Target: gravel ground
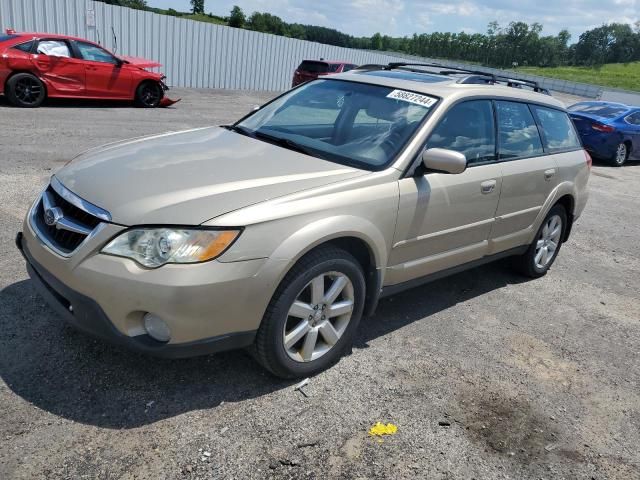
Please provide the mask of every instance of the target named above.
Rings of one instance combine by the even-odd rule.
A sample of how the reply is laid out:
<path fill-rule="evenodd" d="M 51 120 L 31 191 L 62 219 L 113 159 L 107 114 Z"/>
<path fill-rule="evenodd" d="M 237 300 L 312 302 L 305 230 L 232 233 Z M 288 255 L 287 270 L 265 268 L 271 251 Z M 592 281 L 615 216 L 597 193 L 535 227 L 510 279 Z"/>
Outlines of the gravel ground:
<path fill-rule="evenodd" d="M 363 322 L 352 354 L 332 369 L 311 379 L 303 394 L 291 383 L 272 378 L 241 351 L 178 361 L 161 360 L 127 352 L 92 339 L 62 324 L 33 290 L 13 242 L 29 204 L 54 170 L 84 149 L 117 139 L 231 121 L 271 96 L 264 93 L 175 90 L 184 100 L 173 108 L 153 111 L 97 104 L 58 103 L 36 110 L 17 110 L 0 103 L 0 399 L 0 479 L 346 478 L 513 479 L 640 478 L 640 247 L 640 164 L 618 169 L 595 165 L 590 182 L 591 200 L 549 275 L 531 282 L 512 273 L 505 262 L 479 268 L 383 300 L 375 316 Z M 376 421 L 396 423 L 397 434 L 377 440 L 366 433 Z"/>

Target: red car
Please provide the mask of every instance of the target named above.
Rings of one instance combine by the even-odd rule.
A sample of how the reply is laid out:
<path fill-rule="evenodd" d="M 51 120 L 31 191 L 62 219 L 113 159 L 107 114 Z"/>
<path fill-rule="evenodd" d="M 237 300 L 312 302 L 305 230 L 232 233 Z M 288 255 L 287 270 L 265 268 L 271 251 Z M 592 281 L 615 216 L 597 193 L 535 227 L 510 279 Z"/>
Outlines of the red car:
<path fill-rule="evenodd" d="M 8 29 L 5 34 L 0 34 L 0 90 L 12 105 L 20 107 L 39 107 L 46 98 L 66 98 L 132 100 L 140 107 L 168 106 L 176 102 L 165 97 L 165 92 L 168 88 L 164 83 L 164 75 L 144 69 L 161 66 L 157 62 L 129 57 L 118 57 L 97 44 L 84 39 L 55 34 L 37 33 L 17 33 Z"/>
<path fill-rule="evenodd" d="M 320 76 L 346 72 L 356 68 L 356 65 L 350 63 L 339 61 L 326 61 L 323 59 L 319 60 L 303 60 L 294 73 L 292 84 L 292 88 L 300 84 L 317 78 Z"/>

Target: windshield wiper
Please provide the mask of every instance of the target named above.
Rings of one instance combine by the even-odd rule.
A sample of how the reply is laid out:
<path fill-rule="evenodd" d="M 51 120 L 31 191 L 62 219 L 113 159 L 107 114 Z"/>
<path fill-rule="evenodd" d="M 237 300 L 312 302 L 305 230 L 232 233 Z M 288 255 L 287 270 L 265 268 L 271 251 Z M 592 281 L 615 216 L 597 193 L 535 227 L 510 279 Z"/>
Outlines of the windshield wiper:
<path fill-rule="evenodd" d="M 249 129 L 245 127 L 234 125 L 222 125 L 221 127 L 234 132 L 253 138 L 256 138 L 256 135 L 254 131 Z"/>
<path fill-rule="evenodd" d="M 304 154 L 321 158 L 324 158 L 315 151 L 287 138 L 278 137 L 263 133 L 259 131 L 254 131 L 255 138 L 262 139 L 269 142 L 291 150 L 299 152 Z"/>

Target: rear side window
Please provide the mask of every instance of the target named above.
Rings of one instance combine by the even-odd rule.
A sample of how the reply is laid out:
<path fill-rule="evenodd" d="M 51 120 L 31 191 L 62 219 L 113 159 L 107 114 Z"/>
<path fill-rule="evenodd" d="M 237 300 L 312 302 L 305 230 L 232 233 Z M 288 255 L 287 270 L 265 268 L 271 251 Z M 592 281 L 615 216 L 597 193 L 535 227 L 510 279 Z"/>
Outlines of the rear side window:
<path fill-rule="evenodd" d="M 343 72 L 347 72 L 356 68 L 356 65 L 352 64 L 346 64 L 343 69 Z"/>
<path fill-rule="evenodd" d="M 531 107 L 535 113 L 541 127 L 546 149 L 552 152 L 562 150 L 581 148 L 581 144 L 572 122 L 566 113 L 558 110 L 532 105 Z"/>
<path fill-rule="evenodd" d="M 427 148 L 441 148 L 464 153 L 470 166 L 495 161 L 495 133 L 492 104 L 490 100 L 477 100 L 457 104 L 448 111 L 442 120 L 434 130 L 427 143 Z"/>
<path fill-rule="evenodd" d="M 28 42 L 17 45 L 16 45 L 12 48 L 28 53 L 30 53 L 33 47 L 34 41 L 30 41 Z"/>
<path fill-rule="evenodd" d="M 543 155 L 543 150 L 542 143 L 538 129 L 531 112 L 526 104 L 522 103 L 503 101 L 496 101 L 496 108 L 498 123 L 498 135 L 499 141 L 498 145 L 499 157 L 506 160 Z"/>
<path fill-rule="evenodd" d="M 298 70 L 311 73 L 327 73 L 329 69 L 329 65 L 325 62 L 313 61 L 303 61 L 298 68 Z"/>

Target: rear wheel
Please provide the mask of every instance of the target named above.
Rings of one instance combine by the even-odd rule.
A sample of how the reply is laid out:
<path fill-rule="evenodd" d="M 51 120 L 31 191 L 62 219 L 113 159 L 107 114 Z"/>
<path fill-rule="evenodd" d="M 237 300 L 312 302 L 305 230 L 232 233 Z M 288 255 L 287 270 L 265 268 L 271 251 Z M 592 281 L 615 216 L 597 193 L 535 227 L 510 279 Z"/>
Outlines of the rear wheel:
<path fill-rule="evenodd" d="M 256 337 L 254 349 L 255 357 L 264 367 L 275 375 L 284 378 L 293 378 L 313 375 L 335 364 L 350 347 L 364 307 L 365 283 L 363 272 L 357 260 L 346 251 L 333 247 L 323 247 L 306 255 L 292 268 L 276 291 L 266 312 Z"/>
<path fill-rule="evenodd" d="M 155 108 L 159 106 L 163 96 L 163 91 L 161 86 L 157 82 L 147 81 L 139 85 L 136 92 L 135 102 L 137 106 L 144 108 Z"/>
<path fill-rule="evenodd" d="M 567 215 L 563 206 L 559 205 L 555 205 L 549 212 L 545 218 L 533 242 L 529 247 L 525 254 L 516 258 L 516 267 L 523 274 L 532 278 L 537 278 L 545 275 L 555 260 L 560 250 L 566 229 L 567 223 Z"/>
<path fill-rule="evenodd" d="M 614 156 L 610 159 L 610 163 L 615 167 L 619 167 L 623 166 L 626 162 L 629 156 L 629 149 L 627 143 L 621 142 L 617 147 Z"/>
<path fill-rule="evenodd" d="M 6 87 L 6 95 L 9 102 L 13 105 L 18 107 L 29 108 L 39 107 L 44 101 L 46 97 L 46 88 L 42 81 L 32 74 L 26 73 L 18 73 L 10 78 L 7 82 Z"/>

